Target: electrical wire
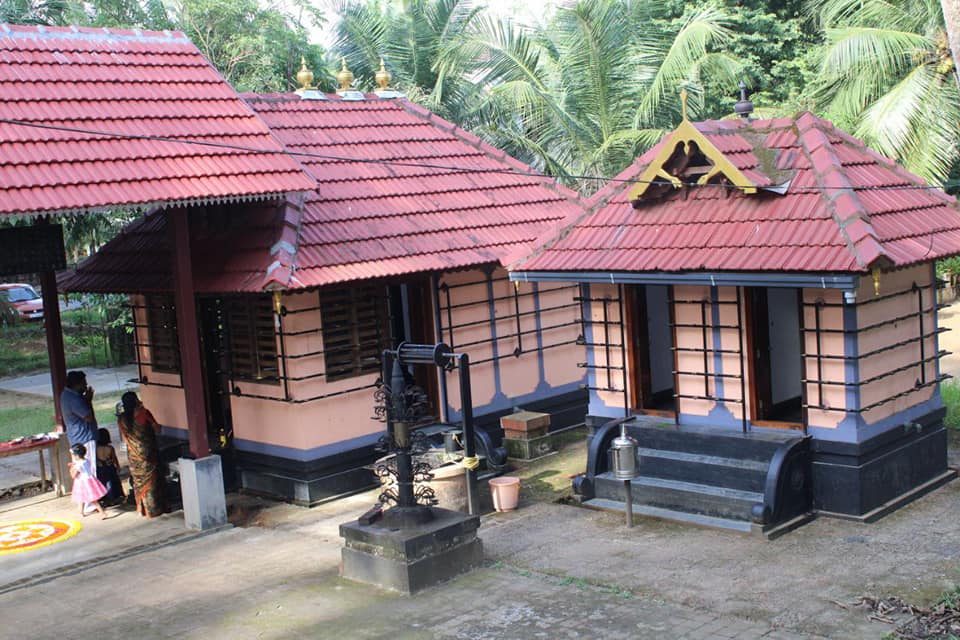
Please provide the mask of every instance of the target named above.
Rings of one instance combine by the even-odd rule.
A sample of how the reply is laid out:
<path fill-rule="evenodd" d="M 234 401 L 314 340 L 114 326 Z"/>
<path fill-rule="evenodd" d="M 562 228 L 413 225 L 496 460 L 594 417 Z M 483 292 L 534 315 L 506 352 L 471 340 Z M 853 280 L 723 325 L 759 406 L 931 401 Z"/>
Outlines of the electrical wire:
<path fill-rule="evenodd" d="M 515 169 L 474 169 L 458 166 L 399 160 L 369 159 L 276 148 L 266 149 L 219 142 L 145 134 L 122 133 L 68 126 L 47 124 L 0 117 L 0 124 L 6 124 L 55 131 L 107 137 L 117 139 L 142 140 L 209 147 L 219 149 L 250 153 L 283 155 L 336 162 L 370 164 L 432 169 L 464 174 L 488 174 L 495 173 L 540 178 L 555 182 L 557 178 L 532 169 L 526 172 Z M 960 185 L 960 179 L 937 185 L 893 185 L 837 187 L 817 186 L 791 187 L 792 192 L 811 192 L 840 190 L 867 191 L 942 190 Z M 566 178 L 577 180 L 592 180 L 607 183 L 647 184 L 658 186 L 676 186 L 676 182 L 664 180 L 650 180 L 580 175 L 565 175 Z M 680 186 L 692 187 L 707 186 L 733 189 L 758 188 L 757 185 L 712 184 L 708 185 L 680 181 Z"/>

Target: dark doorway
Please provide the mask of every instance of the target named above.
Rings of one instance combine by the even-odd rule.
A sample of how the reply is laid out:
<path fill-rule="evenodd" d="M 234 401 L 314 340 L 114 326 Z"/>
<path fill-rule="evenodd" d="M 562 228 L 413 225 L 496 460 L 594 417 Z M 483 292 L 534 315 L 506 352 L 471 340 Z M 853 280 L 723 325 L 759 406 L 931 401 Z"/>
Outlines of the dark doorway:
<path fill-rule="evenodd" d="M 795 289 L 779 288 L 752 288 L 748 290 L 748 317 L 747 338 L 750 351 L 751 409 L 753 425 L 795 428 L 802 424 L 802 379 L 800 313 L 799 291 Z"/>
<path fill-rule="evenodd" d="M 420 344 L 435 344 L 435 336 L 429 280 L 420 280 L 388 287 L 391 344 L 393 349 L 403 341 Z M 438 370 L 436 366 L 414 365 L 411 371 L 416 384 L 427 392 L 433 417 L 438 420 L 439 412 L 439 393 Z"/>
<path fill-rule="evenodd" d="M 197 306 L 201 342 L 204 388 L 208 436 L 212 452 L 220 455 L 223 465 L 225 490 L 230 491 L 239 486 L 233 455 L 233 432 L 230 399 L 230 355 L 227 320 L 224 299 L 217 297 L 199 297 Z"/>
<path fill-rule="evenodd" d="M 672 349 L 673 341 L 670 323 L 670 300 L 668 287 L 660 285 L 636 285 L 627 288 L 627 319 L 630 342 L 631 395 L 634 410 L 649 413 L 673 414 L 675 410 L 674 362 Z"/>

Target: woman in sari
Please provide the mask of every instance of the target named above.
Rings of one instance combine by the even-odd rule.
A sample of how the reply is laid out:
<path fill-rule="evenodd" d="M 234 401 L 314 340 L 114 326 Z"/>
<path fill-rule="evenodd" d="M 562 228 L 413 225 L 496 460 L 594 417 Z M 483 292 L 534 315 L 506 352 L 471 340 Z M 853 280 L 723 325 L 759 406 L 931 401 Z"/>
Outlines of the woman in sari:
<path fill-rule="evenodd" d="M 135 393 L 127 392 L 121 397 L 122 411 L 118 416 L 118 426 L 127 445 L 129 469 L 132 477 L 137 508 L 140 514 L 150 518 L 163 514 L 166 507 L 165 503 L 157 437 L 160 430 L 160 426 L 149 411 L 143 406 Z"/>

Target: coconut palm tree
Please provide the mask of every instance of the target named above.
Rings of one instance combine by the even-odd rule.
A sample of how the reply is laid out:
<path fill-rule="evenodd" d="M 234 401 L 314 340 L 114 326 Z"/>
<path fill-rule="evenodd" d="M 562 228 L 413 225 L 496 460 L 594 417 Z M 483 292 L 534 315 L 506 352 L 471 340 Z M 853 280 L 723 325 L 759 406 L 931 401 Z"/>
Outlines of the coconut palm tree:
<path fill-rule="evenodd" d="M 735 88 L 738 65 L 728 56 L 716 52 L 730 35 L 725 26 L 726 16 L 721 9 L 711 8 L 690 11 L 680 22 L 662 19 L 662 3 L 653 1 L 583 0 L 560 6 L 547 28 L 535 31 L 485 17 L 478 19 L 463 42 L 440 59 L 439 69 L 463 67 L 465 61 L 478 61 L 481 67 L 476 72 L 486 90 L 482 106 L 467 115 L 466 125 L 484 134 L 490 141 L 586 193 L 600 187 L 600 179 L 615 175 L 677 123 L 680 116 L 679 90 L 686 87 L 691 95 L 690 110 L 694 117 L 702 106 L 702 86 L 700 80 L 705 74 L 726 79 Z"/>
<path fill-rule="evenodd" d="M 478 94 L 480 87 L 469 77 L 474 64 L 462 59 L 457 66 L 438 64 L 441 58 L 452 59 L 448 51 L 457 48 L 481 12 L 468 0 L 380 0 L 366 1 L 349 0 L 338 9 L 340 20 L 337 26 L 338 39 L 334 48 L 344 57 L 360 88 L 369 89 L 374 86 L 374 76 L 382 60 L 393 76 L 392 85 L 406 92 L 409 97 L 445 117 L 459 122 L 470 108 L 471 99 Z"/>
<path fill-rule="evenodd" d="M 956 68 L 948 42 L 939 0 L 811 0 L 808 9 L 824 28 L 826 40 L 815 98 L 829 117 L 879 151 L 897 160 L 913 172 L 936 184 L 944 180 L 960 158 L 958 151 L 958 121 L 960 117 L 960 94 L 955 78 Z"/>

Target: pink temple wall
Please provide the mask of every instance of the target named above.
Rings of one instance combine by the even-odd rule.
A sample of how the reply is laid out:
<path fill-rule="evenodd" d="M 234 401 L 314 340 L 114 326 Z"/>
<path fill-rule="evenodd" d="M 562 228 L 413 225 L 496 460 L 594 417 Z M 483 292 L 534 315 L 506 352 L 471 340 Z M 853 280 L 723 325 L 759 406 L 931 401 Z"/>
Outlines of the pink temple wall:
<path fill-rule="evenodd" d="M 568 284 L 518 283 L 520 323 L 523 350 L 518 358 L 512 355 L 518 346 L 514 284 L 508 281 L 506 271 L 498 268 L 491 274 L 493 293 L 497 352 L 500 357 L 497 361 L 475 364 L 494 355 L 490 319 L 488 287 L 485 273 L 478 269 L 445 274 L 440 282 L 450 285 L 450 304 L 459 307 L 454 310 L 453 326 L 476 322 L 472 327 L 453 329 L 452 341 L 446 314 L 442 313 L 444 329 L 441 339 L 454 347 L 456 351 L 468 353 L 471 362 L 472 398 L 475 407 L 496 403 L 496 383 L 499 376 L 501 393 L 509 399 L 534 394 L 544 383 L 553 388 L 574 384 L 583 378 L 584 371 L 575 365 L 584 359 L 583 347 L 573 344 L 546 349 L 541 353 L 544 363 L 542 380 L 538 344 L 536 308 L 540 309 L 541 338 L 544 346 L 574 341 L 579 333 L 577 306 L 572 303 L 577 289 Z M 462 406 L 456 372 L 447 372 L 448 402 L 452 411 L 459 412 Z M 441 309 L 447 302 L 441 292 Z M 524 295 L 533 293 L 536 286 L 537 295 Z"/>
<path fill-rule="evenodd" d="M 737 316 L 737 287 L 717 287 L 718 306 L 713 306 L 709 285 L 675 285 L 674 292 L 675 346 L 681 349 L 719 349 L 741 352 L 740 328 L 747 322 L 746 295 L 741 288 L 741 317 Z M 703 352 L 678 350 L 676 354 L 677 393 L 688 396 L 718 396 L 717 379 L 702 373 L 719 373 L 744 376 L 745 399 L 738 378 L 724 378 L 722 396 L 727 402 L 682 397 L 679 401 L 680 420 L 684 416 L 707 417 L 722 404 L 735 420 L 742 420 L 745 411 L 750 415 L 750 390 L 752 382 L 747 357 L 736 353 L 708 354 L 705 368 Z M 608 320 L 617 324 L 610 327 L 610 357 L 608 362 L 604 347 L 590 347 L 592 362 L 597 365 L 625 366 L 626 376 L 618 370 L 611 371 L 611 382 L 616 391 L 595 390 L 590 395 L 608 408 L 623 409 L 623 383 L 631 377 L 629 357 L 624 364 L 620 342 L 618 305 L 614 303 L 607 306 Z M 831 410 L 810 410 L 809 425 L 834 429 L 845 416 L 846 402 L 844 387 L 823 385 L 823 401 Z M 816 337 L 808 333 L 802 339 L 806 340 L 808 397 L 817 401 Z M 824 355 L 844 355 L 843 333 L 822 333 L 819 349 Z M 833 331 L 843 329 L 843 314 L 840 308 L 826 307 L 821 310 L 821 327 Z M 841 302 L 842 296 L 838 290 L 806 289 L 803 293 L 804 301 L 811 304 L 820 299 L 829 303 Z M 594 301 L 589 308 L 594 343 L 602 342 L 603 303 Z M 823 380 L 844 380 L 843 360 L 823 359 L 822 371 Z M 593 285 L 590 289 L 592 299 L 607 297 L 615 301 L 619 295 L 617 285 Z M 606 371 L 599 367 L 594 370 L 593 386 L 606 387 Z M 805 326 L 814 327 L 814 308 L 806 305 L 803 310 Z M 703 321 L 701 300 L 709 303 L 706 307 L 706 339 L 700 326 Z M 748 342 L 744 332 L 742 350 L 747 354 Z M 719 370 L 716 365 L 717 356 L 722 364 Z M 715 332 L 714 323 L 721 327 Z M 717 332 L 720 340 L 714 343 Z"/>
<path fill-rule="evenodd" d="M 910 291 L 915 283 L 919 288 L 923 306 L 924 355 L 928 359 L 935 353 L 937 342 L 934 332 L 936 328 L 934 314 L 927 312 L 936 301 L 931 284 L 931 270 L 928 263 L 907 269 L 881 274 L 879 295 L 884 296 L 900 292 L 906 293 L 866 305 L 862 304 L 875 297 L 874 283 L 871 276 L 863 277 L 857 294 L 858 350 L 863 354 L 891 345 L 918 338 L 920 334 L 920 321 L 915 315 L 873 330 L 863 330 L 869 325 L 918 313 L 918 294 Z M 859 379 L 867 380 L 883 373 L 906 367 L 904 371 L 889 375 L 861 387 L 861 406 L 866 406 L 912 389 L 921 377 L 920 366 L 908 366 L 920 360 L 920 340 L 859 359 Z M 863 413 L 864 421 L 871 424 L 931 399 L 936 391 L 936 386 L 931 385 L 908 393 L 902 397 Z M 927 380 L 933 380 L 936 375 L 936 362 L 932 361 L 925 365 Z"/>
<path fill-rule="evenodd" d="M 367 388 L 299 404 L 241 396 L 231 396 L 234 436 L 238 439 L 304 450 L 380 432 L 384 425 L 373 419 L 373 388 Z M 536 333 L 523 336 L 524 353 L 517 358 L 510 355 L 517 345 L 515 337 L 497 339 L 500 353 L 509 355 L 495 363 L 486 363 L 471 367 L 474 407 L 490 404 L 495 398 L 494 370 L 498 369 L 502 390 L 512 398 L 534 393 L 541 382 Z M 455 348 L 467 352 L 474 363 L 492 356 L 489 300 L 486 281 L 479 284 L 450 290 L 454 326 L 477 321 L 477 325 L 455 330 Z M 317 291 L 284 295 L 281 302 L 289 312 L 283 317 L 284 333 L 306 332 L 285 338 L 284 346 L 287 356 L 322 352 L 323 344 Z M 565 322 L 570 326 L 543 331 L 544 345 L 574 340 L 578 333 L 576 307 L 570 307 L 575 290 L 563 285 L 540 285 L 539 308 L 568 307 L 540 314 L 544 327 Z M 186 423 L 183 389 L 141 384 L 140 396 L 162 424 L 183 429 Z M 545 350 L 545 383 L 554 387 L 577 382 L 584 373 L 575 364 L 583 359 L 582 347 L 571 345 Z M 372 385 L 379 375 L 374 373 L 328 383 L 323 376 L 288 383 L 290 398 L 296 400 Z M 506 281 L 506 272 L 499 268 L 494 274 L 494 296 L 504 298 L 495 303 L 497 336 L 517 333 L 512 284 Z M 287 360 L 288 369 L 280 374 L 295 378 L 324 371 L 324 357 L 319 354 Z M 282 398 L 283 385 L 236 381 L 243 393 Z M 450 284 L 478 281 L 487 277 L 480 269 L 446 274 L 442 280 Z M 448 397 L 452 409 L 459 412 L 460 404 L 456 373 L 448 374 Z M 179 385 L 179 375 L 158 373 L 143 367 L 150 381 Z M 536 316 L 532 314 L 521 317 L 521 331 L 536 332 Z M 534 311 L 536 302 L 533 296 L 520 297 L 520 312 Z M 138 336 L 145 337 L 146 312 L 137 309 Z M 142 346 L 141 360 L 149 361 L 149 348 Z M 520 293 L 532 291 L 533 284 L 520 284 Z M 441 323 L 448 325 L 445 313 Z M 459 347 L 474 341 L 477 345 Z M 433 322 L 432 304 L 429 322 Z"/>
<path fill-rule="evenodd" d="M 625 335 L 629 345 L 629 333 L 621 333 L 620 304 L 617 302 L 621 294 L 617 285 L 606 285 L 592 284 L 589 289 L 591 301 L 587 303 L 588 321 L 592 336 L 587 341 L 600 345 L 606 341 L 610 346 L 608 359 L 607 349 L 602 346 L 589 348 L 592 356 L 591 362 L 596 368 L 589 370 L 590 385 L 599 389 L 591 391 L 591 396 L 597 399 L 607 407 L 617 407 L 622 409 L 624 405 L 624 386 L 628 381 L 627 360 L 621 344 L 621 335 Z M 603 299 L 609 299 L 605 315 Z M 604 325 L 605 317 L 608 324 L 608 333 L 605 334 Z M 607 366 L 616 367 L 609 370 L 609 379 Z M 580 359 L 587 359 L 581 354 Z M 607 390 L 608 385 L 612 390 Z"/>
<path fill-rule="evenodd" d="M 844 329 L 843 309 L 836 306 L 821 306 L 819 312 L 819 322 L 822 330 L 818 347 L 817 335 L 810 330 L 803 334 L 806 357 L 805 365 L 807 381 L 805 390 L 808 404 L 827 407 L 823 409 L 810 408 L 807 413 L 808 425 L 818 427 L 835 429 L 846 415 L 847 405 L 845 387 L 840 385 L 818 384 L 819 380 L 831 382 L 845 382 L 845 365 L 843 359 L 831 357 L 820 358 L 820 373 L 818 378 L 817 366 L 818 354 L 825 356 L 845 356 L 844 334 L 840 332 Z M 826 305 L 837 305 L 843 302 L 842 291 L 831 289 L 808 289 L 803 291 L 803 326 L 809 329 L 815 329 L 817 321 L 817 301 Z"/>

